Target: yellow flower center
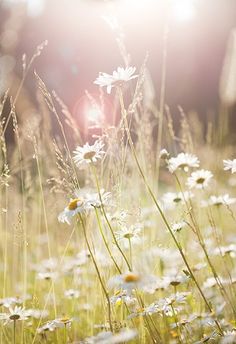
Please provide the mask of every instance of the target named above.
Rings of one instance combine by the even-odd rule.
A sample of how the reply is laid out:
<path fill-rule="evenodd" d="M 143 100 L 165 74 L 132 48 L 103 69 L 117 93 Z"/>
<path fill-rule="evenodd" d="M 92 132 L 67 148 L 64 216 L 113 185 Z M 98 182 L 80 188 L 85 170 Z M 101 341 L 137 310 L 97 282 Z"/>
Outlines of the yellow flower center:
<path fill-rule="evenodd" d="M 124 278 L 124 281 L 127 283 L 131 283 L 138 282 L 140 278 L 137 274 L 131 273 L 127 274 Z"/>
<path fill-rule="evenodd" d="M 124 238 L 129 239 L 131 239 L 134 235 L 131 233 L 126 233 L 125 235 L 124 233 Z"/>
<path fill-rule="evenodd" d="M 178 166 L 178 167 L 182 169 L 188 168 L 188 164 L 187 163 L 183 163 Z"/>
<path fill-rule="evenodd" d="M 96 152 L 94 151 L 88 151 L 90 152 L 86 152 L 83 157 L 85 158 L 83 159 L 86 159 L 91 160 L 96 154 Z"/>
<path fill-rule="evenodd" d="M 82 200 L 78 198 L 77 199 L 73 199 L 72 202 L 71 200 L 68 206 L 68 209 L 71 210 L 75 210 L 78 206 L 78 202 L 82 202 Z"/>
<path fill-rule="evenodd" d="M 69 320 L 71 319 L 64 317 L 66 318 L 61 318 L 59 319 L 60 321 L 61 322 L 65 324 L 66 324 L 71 321 Z"/>

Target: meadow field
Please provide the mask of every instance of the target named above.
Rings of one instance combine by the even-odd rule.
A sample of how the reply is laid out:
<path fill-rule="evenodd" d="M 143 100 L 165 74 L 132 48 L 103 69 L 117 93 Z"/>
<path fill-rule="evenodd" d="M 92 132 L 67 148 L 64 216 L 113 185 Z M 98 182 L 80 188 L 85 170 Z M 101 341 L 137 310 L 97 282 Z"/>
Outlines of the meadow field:
<path fill-rule="evenodd" d="M 14 98 L 7 89 L 0 100 L 0 306 L 0 344 L 33 344 L 42 343 L 75 344 L 156 343 L 165 344 L 236 343 L 236 235 L 236 169 L 235 130 L 227 126 L 227 109 L 222 107 L 215 119 L 204 120 L 195 112 L 186 113 L 180 106 L 175 119 L 165 99 L 165 54 L 164 50 L 160 90 L 153 89 L 147 71 L 148 55 L 141 66 L 133 66 L 121 40 L 118 42 L 123 60 L 112 73 L 98 70 L 94 78 L 99 97 L 86 93 L 90 108 L 87 120 L 82 130 L 61 97 L 48 86 L 34 64 L 47 52 L 47 41 L 38 46 L 32 57 L 24 55 L 22 61 L 16 61 L 22 68 L 22 76 Z M 23 120 L 17 108 L 17 102 L 23 97 L 22 90 L 27 77 L 35 84 L 34 97 L 39 112 Z M 107 97 L 112 105 L 109 121 L 103 115 L 103 106 Z M 6 132 L 12 137 L 7 141 Z"/>

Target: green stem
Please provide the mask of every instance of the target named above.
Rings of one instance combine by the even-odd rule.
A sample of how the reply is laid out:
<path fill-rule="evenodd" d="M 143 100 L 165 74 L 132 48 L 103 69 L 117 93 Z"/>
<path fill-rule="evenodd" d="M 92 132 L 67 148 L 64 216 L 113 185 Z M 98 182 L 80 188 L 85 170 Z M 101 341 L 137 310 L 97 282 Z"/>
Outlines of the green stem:
<path fill-rule="evenodd" d="M 110 302 L 109 295 L 104 284 L 98 267 L 94 256 L 92 251 L 87 237 L 85 225 L 81 214 L 79 214 L 80 221 L 82 225 L 85 241 L 91 257 L 100 282 L 101 286 L 106 298 L 108 306 L 108 317 L 109 321 L 110 331 L 113 332 L 113 329 L 111 317 L 111 306 Z"/>
<path fill-rule="evenodd" d="M 134 159 L 136 163 L 141 176 L 148 191 L 157 209 L 173 240 L 175 244 L 178 249 L 181 256 L 188 270 L 191 277 L 194 282 L 208 309 L 211 314 L 212 312 L 212 308 L 210 304 L 207 300 L 191 269 L 189 264 L 183 252 L 182 248 L 176 238 L 168 222 L 155 197 L 148 183 L 140 165 L 134 146 L 130 133 L 128 129 L 127 124 L 126 111 L 124 105 L 123 98 L 121 90 L 120 91 L 120 99 L 122 114 L 126 128 L 128 138 L 131 149 Z M 223 334 L 223 332 L 219 323 L 216 319 L 215 321 L 216 325 L 220 333 Z"/>
<path fill-rule="evenodd" d="M 13 344 L 16 344 L 16 320 L 14 320 L 13 323 Z"/>
<path fill-rule="evenodd" d="M 64 326 L 64 343 L 66 344 L 67 342 L 67 332 L 66 323 Z"/>
<path fill-rule="evenodd" d="M 130 261 L 130 265 L 132 270 L 133 270 L 132 257 L 132 249 L 131 240 L 132 239 L 128 238 L 129 243 L 129 247 Z"/>
<path fill-rule="evenodd" d="M 97 219 L 99 230 L 102 237 L 103 241 L 110 256 L 110 257 L 119 273 L 121 274 L 121 270 L 115 260 L 115 258 L 114 258 L 110 249 L 104 233 L 103 230 L 99 216 L 97 209 L 96 207 L 95 209 L 96 219 Z"/>
<path fill-rule="evenodd" d="M 115 244 L 123 257 L 126 263 L 129 270 L 130 271 L 132 271 L 131 267 L 127 258 L 123 252 L 121 248 L 113 231 L 112 227 L 105 211 L 104 206 L 102 200 L 100 188 L 96 171 L 95 167 L 91 161 L 92 166 L 92 170 L 95 178 L 97 190 L 99 195 L 99 198 L 101 205 L 102 212 L 105 218 L 107 224 L 110 231 Z"/>
<path fill-rule="evenodd" d="M 196 219 L 194 212 L 194 208 L 191 201 L 189 201 L 190 203 L 190 207 L 189 209 L 188 203 L 186 199 L 179 179 L 177 175 L 175 174 L 174 173 L 175 178 L 180 189 L 182 195 L 188 212 L 190 216 L 192 223 L 193 227 L 189 224 L 188 224 L 194 233 L 197 237 L 200 245 L 203 251 L 205 256 L 213 275 L 216 282 L 219 288 L 221 294 L 225 300 L 229 305 L 233 312 L 235 318 L 236 315 L 236 311 L 232 302 L 225 288 L 220 279 L 212 262 L 209 256 L 203 239 L 202 234 L 198 225 Z"/>

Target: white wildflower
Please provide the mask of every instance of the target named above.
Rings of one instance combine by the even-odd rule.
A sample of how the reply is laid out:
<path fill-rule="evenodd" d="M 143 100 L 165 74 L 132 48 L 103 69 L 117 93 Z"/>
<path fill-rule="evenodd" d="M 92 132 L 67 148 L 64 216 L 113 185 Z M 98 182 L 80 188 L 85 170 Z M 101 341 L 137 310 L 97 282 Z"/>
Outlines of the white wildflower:
<path fill-rule="evenodd" d="M 94 144 L 90 146 L 87 142 L 84 146 L 79 146 L 75 149 L 74 154 L 74 158 L 73 158 L 77 167 L 82 168 L 86 166 L 87 164 L 94 163 L 98 160 L 102 158 L 105 153 L 105 151 L 103 151 L 104 143 L 100 140 L 96 140 Z"/>
<path fill-rule="evenodd" d="M 58 219 L 59 222 L 66 223 L 70 225 L 72 217 L 80 213 L 83 213 L 88 207 L 84 199 L 80 198 L 74 198 L 76 199 L 71 199 L 69 203 L 65 209 L 59 214 Z"/>
<path fill-rule="evenodd" d="M 183 192 L 176 193 L 172 192 L 168 192 L 163 195 L 162 200 L 164 209 L 174 209 L 176 206 L 181 205 L 182 205 L 190 199 L 194 197 L 193 193 L 188 191 L 185 191 Z"/>
<path fill-rule="evenodd" d="M 185 171 L 186 172 L 188 172 L 189 168 L 195 167 L 199 167 L 199 159 L 194 155 L 187 153 L 181 153 L 174 157 L 170 158 L 168 162 L 168 168 L 171 173 L 174 173 L 176 170 L 181 169 Z"/>
<path fill-rule="evenodd" d="M 186 183 L 189 188 L 192 188 L 203 189 L 207 187 L 209 183 L 213 176 L 213 175 L 210 171 L 201 169 L 203 170 L 201 170 L 195 171 L 191 173 L 191 176 L 187 179 L 187 183 Z"/>
<path fill-rule="evenodd" d="M 236 159 L 231 160 L 227 159 L 229 160 L 223 160 L 224 168 L 224 170 L 231 170 L 231 173 L 235 173 L 236 171 Z"/>
<path fill-rule="evenodd" d="M 109 94 L 111 93 L 111 89 L 115 86 L 121 86 L 125 83 L 129 81 L 138 77 L 138 75 L 133 75 L 135 72 L 136 68 L 134 67 L 125 67 L 127 68 L 118 67 L 117 71 L 113 71 L 113 74 L 101 73 L 100 73 L 98 78 L 94 81 L 94 83 L 102 87 L 106 87 L 107 89 L 107 93 Z"/>

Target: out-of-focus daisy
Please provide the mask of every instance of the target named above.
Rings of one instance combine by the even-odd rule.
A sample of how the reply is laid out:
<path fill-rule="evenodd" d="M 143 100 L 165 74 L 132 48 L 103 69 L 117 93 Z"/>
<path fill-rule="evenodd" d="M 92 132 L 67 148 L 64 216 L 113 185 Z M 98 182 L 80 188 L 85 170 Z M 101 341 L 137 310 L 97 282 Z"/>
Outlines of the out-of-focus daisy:
<path fill-rule="evenodd" d="M 232 330 L 228 330 L 223 332 L 223 337 L 222 339 L 221 337 L 220 344 L 231 344 L 236 343 L 236 330 L 234 329 Z"/>
<path fill-rule="evenodd" d="M 8 297 L 6 298 L 0 299 L 0 306 L 3 306 L 7 308 L 14 306 L 17 304 L 18 304 L 18 305 L 23 303 L 23 300 L 21 298 L 13 297 Z"/>
<path fill-rule="evenodd" d="M 110 298 L 111 304 L 118 306 L 124 303 L 129 307 L 133 307 L 137 305 L 138 301 L 136 298 L 129 294 L 128 294 L 126 290 L 122 290 L 122 291 L 119 290 L 115 295 Z"/>
<path fill-rule="evenodd" d="M 133 225 L 129 226 L 125 227 L 127 226 L 122 227 L 119 231 L 118 230 L 115 234 L 118 240 L 127 241 L 133 240 L 136 241 L 140 241 L 140 233 L 143 228 L 143 227 L 140 223 Z"/>
<path fill-rule="evenodd" d="M 34 309 L 27 309 L 26 312 L 27 316 L 30 317 L 37 319 L 44 318 L 48 317 L 49 313 L 50 312 L 46 310 Z"/>
<path fill-rule="evenodd" d="M 164 209 L 172 209 L 179 205 L 181 205 L 183 204 L 190 199 L 194 197 L 193 193 L 191 192 L 186 191 L 184 192 L 175 193 L 171 192 L 168 192 L 163 195 L 162 200 Z"/>
<path fill-rule="evenodd" d="M 96 208 L 100 208 L 102 206 L 109 205 L 107 204 L 111 205 L 111 193 L 109 192 L 105 192 L 104 188 L 103 190 L 102 188 L 100 191 L 100 194 L 96 192 L 97 193 L 89 193 L 85 194 L 84 198 L 85 198 L 86 205 L 92 207 Z"/>
<path fill-rule="evenodd" d="M 42 326 L 43 327 L 38 328 L 37 332 L 39 333 L 48 332 L 48 331 L 52 332 L 56 330 L 57 328 L 61 328 L 70 327 L 72 322 L 72 319 L 68 318 L 59 318 L 49 321 Z"/>
<path fill-rule="evenodd" d="M 235 244 L 231 244 L 227 246 L 223 246 L 217 247 L 214 249 L 213 248 L 212 254 L 216 255 L 220 255 L 225 256 L 227 254 L 231 256 L 233 258 L 235 258 L 236 256 L 236 246 Z"/>
<path fill-rule="evenodd" d="M 66 327 L 69 328 L 71 326 L 73 319 L 65 317 L 61 318 L 58 318 L 53 320 L 53 322 L 57 328 L 62 328 Z"/>
<path fill-rule="evenodd" d="M 148 275 L 139 274 L 134 272 L 128 272 L 123 274 L 114 276 L 109 280 L 108 284 L 110 288 L 116 288 L 120 289 L 125 290 L 129 293 L 131 293 L 133 289 L 140 289 L 144 290 L 147 286 L 153 283 L 154 283 L 154 276 Z"/>
<path fill-rule="evenodd" d="M 10 307 L 9 309 L 9 313 L 0 313 L 0 320 L 3 320 L 5 325 L 11 322 L 27 320 L 29 316 L 28 316 L 27 312 L 24 308 L 15 306 L 14 309 Z"/>
<path fill-rule="evenodd" d="M 186 222 L 182 221 L 174 223 L 171 225 L 171 227 L 172 231 L 175 232 L 179 232 L 187 225 Z"/>
<path fill-rule="evenodd" d="M 236 171 L 236 159 L 231 160 L 227 159 L 229 160 L 223 160 L 224 168 L 224 170 L 231 170 L 231 173 L 235 173 Z"/>
<path fill-rule="evenodd" d="M 137 331 L 133 329 L 131 329 L 125 328 L 127 329 L 123 329 L 118 333 L 113 333 L 109 331 L 104 331 L 100 333 L 95 336 L 87 338 L 86 337 L 85 341 L 81 343 L 90 343 L 109 344 L 117 344 L 127 342 L 133 339 L 137 336 Z"/>
<path fill-rule="evenodd" d="M 67 299 L 75 299 L 79 298 L 80 294 L 81 293 L 77 290 L 71 289 L 67 289 L 69 290 L 65 290 L 64 295 Z"/>
<path fill-rule="evenodd" d="M 132 75 L 135 73 L 136 69 L 135 67 L 128 67 L 124 68 L 122 67 L 118 67 L 117 71 L 113 71 L 113 74 L 101 73 L 100 73 L 98 77 L 94 82 L 94 84 L 96 84 L 102 87 L 106 87 L 107 89 L 107 93 L 109 94 L 111 93 L 111 89 L 115 86 L 121 86 L 125 83 L 129 81 L 138 77 L 138 75 Z"/>
<path fill-rule="evenodd" d="M 89 143 L 87 143 L 83 146 L 79 146 L 75 149 L 73 158 L 75 162 L 75 163 L 79 168 L 83 168 L 84 167 L 92 162 L 94 163 L 98 160 L 102 158 L 105 153 L 105 151 L 103 151 L 104 143 L 100 140 L 96 140 L 94 144 L 93 145 L 89 145 Z"/>
<path fill-rule="evenodd" d="M 201 170 L 195 171 L 191 173 L 191 175 L 187 180 L 187 186 L 190 188 L 204 189 L 205 188 L 208 186 L 209 182 L 213 176 L 213 175 L 210 171 L 201 169 L 203 170 Z"/>
<path fill-rule="evenodd" d="M 58 274 L 57 272 L 53 272 L 47 271 L 45 272 L 39 272 L 37 275 L 37 279 L 41 280 L 45 280 L 47 281 L 52 280 L 56 280 L 58 278 Z"/>
<path fill-rule="evenodd" d="M 76 199 L 71 199 L 69 203 L 63 211 L 59 214 L 58 219 L 59 222 L 71 224 L 71 220 L 76 214 L 81 213 L 82 213 L 88 208 L 86 203 L 84 199 L 80 198 L 74 198 Z"/>
<path fill-rule="evenodd" d="M 181 169 L 185 171 L 186 172 L 188 172 L 189 168 L 195 167 L 199 167 L 199 160 L 195 155 L 187 153 L 181 153 L 174 157 L 170 158 L 168 161 L 168 168 L 171 173 L 174 173 L 176 170 Z"/>
<path fill-rule="evenodd" d="M 227 194 L 223 195 L 217 196 L 214 195 L 210 196 L 209 200 L 205 201 L 202 201 L 202 206 L 205 207 L 209 205 L 215 206 L 228 205 L 234 204 L 236 202 L 236 198 L 229 198 L 231 197 Z"/>
<path fill-rule="evenodd" d="M 37 332 L 39 333 L 48 332 L 48 331 L 51 332 L 55 331 L 56 327 L 57 328 L 56 324 L 52 321 L 49 321 L 43 325 L 42 326 L 38 328 Z"/>
<path fill-rule="evenodd" d="M 169 155 L 170 155 L 166 149 L 162 149 L 159 154 L 159 158 L 162 159 L 168 159 Z"/>

